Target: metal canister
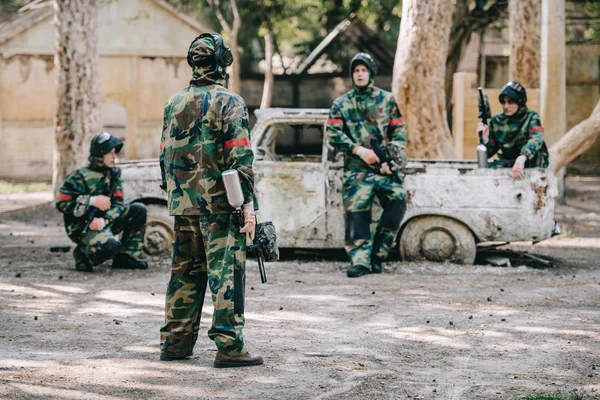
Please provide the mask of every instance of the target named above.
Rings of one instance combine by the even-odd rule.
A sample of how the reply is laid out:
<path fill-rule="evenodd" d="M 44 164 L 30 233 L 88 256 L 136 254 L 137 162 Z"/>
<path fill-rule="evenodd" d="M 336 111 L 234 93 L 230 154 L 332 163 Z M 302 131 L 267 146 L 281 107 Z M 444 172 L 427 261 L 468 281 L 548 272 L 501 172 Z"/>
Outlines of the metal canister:
<path fill-rule="evenodd" d="M 237 170 L 233 169 L 230 169 L 223 172 L 222 176 L 225 187 L 228 202 L 233 208 L 238 209 L 244 204 L 244 198 L 240 181 L 239 175 Z"/>
<path fill-rule="evenodd" d="M 484 144 L 480 143 L 477 147 L 476 149 L 477 157 L 477 164 L 479 168 L 488 168 L 488 161 L 487 148 Z"/>

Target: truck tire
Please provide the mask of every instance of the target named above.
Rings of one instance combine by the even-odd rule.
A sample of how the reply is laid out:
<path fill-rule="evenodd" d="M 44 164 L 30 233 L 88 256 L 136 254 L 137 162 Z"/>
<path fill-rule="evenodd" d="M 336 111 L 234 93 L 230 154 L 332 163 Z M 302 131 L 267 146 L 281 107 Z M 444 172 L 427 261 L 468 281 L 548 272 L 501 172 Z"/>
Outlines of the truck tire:
<path fill-rule="evenodd" d="M 170 254 L 172 246 L 173 236 L 173 217 L 169 215 L 167 207 L 165 205 L 155 204 L 149 204 L 147 207 L 147 219 L 146 230 L 144 238 L 144 250 L 147 254 L 155 256 L 156 255 Z"/>
<path fill-rule="evenodd" d="M 463 224 L 451 218 L 440 216 L 424 216 L 411 219 L 402 232 L 399 243 L 399 248 L 402 259 L 408 261 L 420 261 L 425 260 L 437 262 L 447 261 L 458 264 L 473 264 L 476 254 L 476 243 L 472 232 Z"/>

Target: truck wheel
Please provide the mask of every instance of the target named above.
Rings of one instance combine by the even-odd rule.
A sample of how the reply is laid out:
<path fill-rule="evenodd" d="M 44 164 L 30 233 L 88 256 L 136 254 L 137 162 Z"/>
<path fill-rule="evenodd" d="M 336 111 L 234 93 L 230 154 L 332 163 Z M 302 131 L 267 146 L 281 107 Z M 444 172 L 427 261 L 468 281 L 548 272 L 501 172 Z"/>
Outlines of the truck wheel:
<path fill-rule="evenodd" d="M 144 251 L 150 255 L 158 255 L 170 253 L 172 245 L 173 235 L 173 218 L 169 215 L 167 207 L 163 205 L 151 204 L 147 206 L 147 219 L 146 230 L 144 238 Z"/>
<path fill-rule="evenodd" d="M 439 216 L 425 216 L 416 218 L 408 222 L 402 233 L 399 244 L 401 257 L 405 260 L 412 261 L 428 260 L 437 262 L 448 261 L 459 264 L 473 264 L 476 254 L 476 246 L 475 239 L 471 231 L 463 224 L 450 218 Z"/>

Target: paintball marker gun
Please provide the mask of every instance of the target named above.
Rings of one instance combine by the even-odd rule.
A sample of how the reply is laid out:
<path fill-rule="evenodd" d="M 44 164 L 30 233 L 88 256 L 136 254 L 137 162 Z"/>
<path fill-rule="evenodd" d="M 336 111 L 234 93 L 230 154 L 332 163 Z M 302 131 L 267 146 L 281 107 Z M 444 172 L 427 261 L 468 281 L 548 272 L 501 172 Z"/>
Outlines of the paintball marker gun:
<path fill-rule="evenodd" d="M 488 119 L 491 113 L 488 99 L 487 95 L 484 95 L 481 87 L 478 87 L 479 96 L 478 99 L 479 117 L 484 125 L 488 125 Z M 479 143 L 476 150 L 477 156 L 477 163 L 479 168 L 487 168 L 488 164 L 487 147 L 483 143 L 482 132 L 479 132 Z"/>
<path fill-rule="evenodd" d="M 244 227 L 244 218 L 242 208 L 241 208 L 244 203 L 244 198 L 239 177 L 238 171 L 234 169 L 223 171 L 222 175 L 228 201 L 229 205 L 234 209 L 233 213 L 234 219 L 239 228 Z M 262 283 L 267 283 L 266 273 L 264 267 L 264 257 L 262 249 L 256 235 L 255 236 L 253 244 L 247 249 L 255 252 L 257 256 L 259 271 Z"/>
<path fill-rule="evenodd" d="M 381 164 L 386 163 L 392 172 L 393 176 L 398 180 L 402 182 L 403 175 L 401 169 L 404 165 L 399 165 L 397 161 L 391 157 L 389 151 L 383 145 L 381 141 L 375 138 L 371 138 L 370 143 L 373 150 L 379 159 Z M 405 163 L 405 159 L 401 163 Z M 393 168 L 397 168 L 394 170 Z"/>
<path fill-rule="evenodd" d="M 90 224 L 92 223 L 94 219 L 97 215 L 99 210 L 95 207 L 91 207 L 86 224 L 83 230 L 82 229 L 81 237 L 84 237 L 89 229 Z M 111 170 L 111 180 L 109 193 L 108 197 L 112 199 L 116 185 L 116 173 L 114 167 Z"/>

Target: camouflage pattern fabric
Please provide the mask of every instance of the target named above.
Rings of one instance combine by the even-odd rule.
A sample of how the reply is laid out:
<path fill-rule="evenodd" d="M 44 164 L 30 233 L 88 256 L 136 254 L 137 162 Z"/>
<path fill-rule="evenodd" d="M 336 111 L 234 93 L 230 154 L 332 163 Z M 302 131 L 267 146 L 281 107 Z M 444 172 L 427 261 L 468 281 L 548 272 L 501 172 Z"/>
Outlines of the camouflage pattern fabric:
<path fill-rule="evenodd" d="M 160 163 L 162 179 L 162 187 L 168 193 L 168 206 L 170 215 L 201 215 L 226 214 L 231 212 L 227 200 L 221 172 L 230 169 L 238 169 L 246 204 L 254 200 L 252 163 L 253 159 L 249 129 L 248 110 L 242 98 L 222 86 L 224 82 L 222 70 L 217 66 L 211 65 L 203 67 L 193 66 L 193 77 L 189 86 L 172 96 L 165 105 L 163 128 L 161 140 Z M 192 59 L 206 57 L 214 51 L 214 41 L 211 37 L 195 42 L 190 51 L 194 52 Z"/>
<path fill-rule="evenodd" d="M 245 269 L 246 251 L 245 234 L 240 233 L 233 222 L 231 214 L 216 214 L 212 216 L 176 216 L 171 275 L 166 295 L 166 321 L 161 328 L 161 354 L 171 357 L 179 357 L 191 355 L 197 339 L 206 287 L 210 289 L 214 309 L 212 323 L 207 335 L 215 342 L 220 353 L 233 356 L 246 354 L 242 331 L 245 321 L 244 315 Z"/>
<path fill-rule="evenodd" d="M 499 161 L 489 163 L 491 167 L 512 167 L 517 157 L 524 155 L 528 158 L 524 167 L 537 167 L 546 168 L 549 164 L 549 153 L 543 137 L 544 133 L 540 118 L 537 112 L 524 108 L 520 108 L 514 116 L 508 117 L 503 113 L 497 114 L 490 119 L 490 135 L 489 140 L 486 146 L 488 150 L 488 157 L 492 157 L 497 152 Z"/>
<path fill-rule="evenodd" d="M 402 186 L 391 176 L 385 176 L 369 171 L 358 171 L 345 170 L 342 191 L 343 201 L 346 214 L 346 231 L 345 248 L 350 258 L 351 266 L 360 265 L 370 267 L 372 259 L 380 261 L 385 260 L 396 237 L 406 209 L 406 193 Z M 372 217 L 371 210 L 375 196 L 377 196 L 382 207 L 383 211 L 374 233 L 371 229 Z"/>
<path fill-rule="evenodd" d="M 115 252 L 122 252 L 127 253 L 138 259 L 144 258 L 142 250 L 145 232 L 146 218 L 146 208 L 144 204 L 140 203 L 132 203 L 124 206 L 120 214 L 113 218 L 111 224 L 106 226 L 102 230 L 96 231 L 88 230 L 78 243 L 80 248 L 90 262 L 91 266 L 99 264 L 111 258 Z M 108 214 L 116 215 L 115 211 L 112 209 L 107 211 L 104 217 Z M 121 241 L 116 236 L 122 233 Z M 113 251 L 110 246 L 118 246 Z"/>
<path fill-rule="evenodd" d="M 275 227 L 271 221 L 265 221 L 260 223 L 256 227 L 255 236 L 252 247 L 260 246 L 265 262 L 275 261 L 279 260 L 279 251 L 276 239 L 276 231 Z"/>
<path fill-rule="evenodd" d="M 241 97 L 223 87 L 224 73 L 217 63 L 208 63 L 214 52 L 214 38 L 206 37 L 194 41 L 189 50 L 188 59 L 192 60 L 193 76 L 189 86 L 171 97 L 165 105 L 160 158 L 163 189 L 167 191 L 169 212 L 175 217 L 172 269 L 166 297 L 166 319 L 161 331 L 161 352 L 164 357 L 178 357 L 190 355 L 197 339 L 206 285 L 210 288 L 214 307 L 212 324 L 208 334 L 222 354 L 235 356 L 246 354 L 242 332 L 244 325 L 245 264 L 246 258 L 245 234 L 240 233 L 227 200 L 221 173 L 228 169 L 236 169 L 239 173 L 245 204 L 253 201 L 256 209 L 257 203 L 254 197 L 251 144 L 247 109 Z"/>
<path fill-rule="evenodd" d="M 357 171 L 379 171 L 380 164 L 370 166 L 362 161 L 359 157 L 352 154 L 353 147 L 360 146 L 371 148 L 371 138 L 375 138 L 385 146 L 392 145 L 397 149 L 405 149 L 407 142 L 407 134 L 405 122 L 397 106 L 392 94 L 374 86 L 372 77 L 367 87 L 360 89 L 356 88 L 334 100 L 326 127 L 326 132 L 330 144 L 338 151 L 345 154 L 345 168 Z"/>
<path fill-rule="evenodd" d="M 107 243 L 112 238 L 122 251 L 127 253 L 139 259 L 142 253 L 143 240 L 145 232 L 145 205 L 138 203 L 125 205 L 123 201 L 123 192 L 120 169 L 116 167 L 111 169 L 104 166 L 102 158 L 89 156 L 90 163 L 88 167 L 76 170 L 68 175 L 62 187 L 60 188 L 56 207 L 63 214 L 66 231 L 70 239 L 77 244 L 90 261 L 91 265 L 97 265 L 112 257 L 114 253 L 104 251 Z M 88 230 L 84 237 L 82 231 L 87 223 L 89 214 L 95 208 L 95 217 L 104 218 L 106 222 L 105 228 L 99 231 Z M 88 205 L 90 197 L 99 195 L 111 196 L 111 208 L 105 212 Z M 123 236 L 120 242 L 115 236 L 122 232 Z"/>
<path fill-rule="evenodd" d="M 326 132 L 330 144 L 345 155 L 342 195 L 344 204 L 346 223 L 346 242 L 345 247 L 351 261 L 351 266 L 360 265 L 370 268 L 372 260 L 384 261 L 387 256 L 398 231 L 406 209 L 406 194 L 402 184 L 391 175 L 381 175 L 379 172 L 380 164 L 370 166 L 351 153 L 355 146 L 371 147 L 371 138 L 375 138 L 397 154 L 405 150 L 407 142 L 407 134 L 405 122 L 391 93 L 373 86 L 373 76 L 365 88 L 360 89 L 353 85 L 353 90 L 337 98 L 332 105 L 326 127 Z M 376 195 L 379 199 L 384 210 L 375 231 L 371 232 L 371 207 Z"/>

